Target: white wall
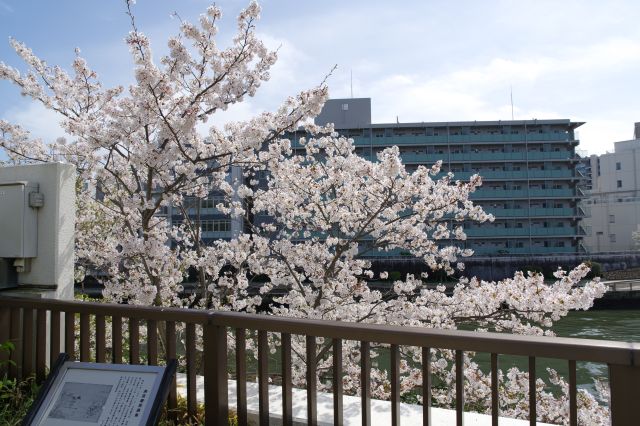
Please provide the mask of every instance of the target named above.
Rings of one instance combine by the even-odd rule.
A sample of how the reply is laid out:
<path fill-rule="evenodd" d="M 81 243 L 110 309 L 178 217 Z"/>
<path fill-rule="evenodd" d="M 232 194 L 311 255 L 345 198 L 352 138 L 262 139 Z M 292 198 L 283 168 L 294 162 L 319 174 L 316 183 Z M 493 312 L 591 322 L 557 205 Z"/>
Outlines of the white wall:
<path fill-rule="evenodd" d="M 638 248 L 632 238 L 632 232 L 636 231 L 640 222 L 640 140 L 615 142 L 615 152 L 591 157 L 592 190 L 589 199 L 586 200 L 590 216 L 584 219 L 583 223 L 588 234 L 584 240 L 585 245 L 592 252 L 623 251 L 635 250 Z"/>
<path fill-rule="evenodd" d="M 39 185 L 39 192 L 44 194 L 44 206 L 38 209 L 37 227 L 38 237 L 37 257 L 30 260 L 30 268 L 28 272 L 18 274 L 19 289 L 6 291 L 2 294 L 16 293 L 23 295 L 69 299 L 73 299 L 74 267 L 75 198 L 76 173 L 73 165 L 54 163 L 6 167 L 0 167 L 0 182 L 28 181 Z"/>
<path fill-rule="evenodd" d="M 585 244 L 591 252 L 630 251 L 638 249 L 635 242 L 632 238 L 632 232 L 636 231 L 640 222 L 640 201 L 626 201 L 620 202 L 611 201 L 603 203 L 591 205 L 591 217 L 585 220 L 585 224 L 591 227 L 591 233 L 584 239 Z"/>

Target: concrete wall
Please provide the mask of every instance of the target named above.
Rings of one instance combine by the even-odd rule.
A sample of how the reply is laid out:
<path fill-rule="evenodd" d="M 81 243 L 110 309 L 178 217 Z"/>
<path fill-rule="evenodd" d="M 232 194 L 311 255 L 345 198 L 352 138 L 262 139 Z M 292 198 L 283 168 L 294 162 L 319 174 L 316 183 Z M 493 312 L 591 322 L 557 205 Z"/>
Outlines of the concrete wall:
<path fill-rule="evenodd" d="M 615 152 L 591 157 L 591 170 L 592 188 L 590 192 L 590 198 L 584 202 L 590 212 L 589 216 L 582 221 L 588 234 L 583 241 L 591 253 L 634 250 L 636 246 L 631 236 L 633 232 L 637 230 L 640 223 L 640 140 L 615 142 Z"/>
<path fill-rule="evenodd" d="M 325 125 L 329 123 L 334 123 L 336 129 L 354 128 L 365 127 L 371 124 L 371 98 L 350 98 L 346 99 L 331 99 L 326 102 L 321 112 L 313 121 L 319 125 Z"/>
<path fill-rule="evenodd" d="M 14 294 L 50 297 L 69 299 L 73 299 L 74 265 L 75 200 L 76 175 L 74 166 L 59 163 L 6 167 L 0 167 L 0 182 L 4 183 L 22 181 L 38 184 L 40 193 L 44 194 L 44 206 L 39 209 L 37 215 L 37 257 L 31 259 L 28 271 L 17 274 L 19 287 L 15 290 L 5 290 L 2 294 Z"/>
<path fill-rule="evenodd" d="M 476 276 L 485 280 L 499 280 L 512 277 L 516 271 L 523 271 L 535 266 L 546 273 L 553 272 L 559 267 L 568 270 L 586 261 L 601 263 L 603 271 L 616 270 L 621 270 L 640 267 L 640 251 L 616 254 L 603 254 L 538 256 L 532 256 L 510 257 L 506 256 L 486 257 L 472 257 L 464 259 L 465 269 L 462 275 L 468 277 Z M 409 259 L 382 259 L 373 261 L 373 268 L 374 272 L 389 271 L 400 271 L 403 279 L 408 272 L 419 277 L 421 272 L 425 272 L 429 270 L 421 260 Z"/>
<path fill-rule="evenodd" d="M 591 157 L 592 183 L 593 195 L 606 196 L 616 194 L 633 195 L 640 189 L 640 140 L 633 140 L 629 141 L 615 142 L 615 152 Z"/>
<path fill-rule="evenodd" d="M 585 220 L 590 228 L 590 232 L 585 239 L 585 244 L 593 253 L 602 252 L 628 251 L 638 249 L 636 242 L 632 238 L 632 232 L 637 231 L 640 221 L 640 200 L 627 200 L 623 199 L 622 201 L 611 201 L 589 205 L 591 217 Z"/>

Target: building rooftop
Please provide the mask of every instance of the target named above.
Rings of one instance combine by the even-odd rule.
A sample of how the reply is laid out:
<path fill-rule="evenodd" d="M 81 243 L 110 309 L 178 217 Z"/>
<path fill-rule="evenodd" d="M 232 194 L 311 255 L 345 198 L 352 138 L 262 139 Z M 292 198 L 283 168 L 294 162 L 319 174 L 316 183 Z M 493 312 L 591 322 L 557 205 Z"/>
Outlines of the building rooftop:
<path fill-rule="evenodd" d="M 323 125 L 330 123 L 334 123 L 336 129 L 383 128 L 401 128 L 446 127 L 502 126 L 507 125 L 519 126 L 528 125 L 566 125 L 572 130 L 584 124 L 584 122 L 573 122 L 569 119 L 540 119 L 518 120 L 463 121 L 413 122 L 371 123 L 371 98 L 343 98 L 341 99 L 331 99 L 326 102 L 320 114 L 314 120 L 316 124 Z"/>

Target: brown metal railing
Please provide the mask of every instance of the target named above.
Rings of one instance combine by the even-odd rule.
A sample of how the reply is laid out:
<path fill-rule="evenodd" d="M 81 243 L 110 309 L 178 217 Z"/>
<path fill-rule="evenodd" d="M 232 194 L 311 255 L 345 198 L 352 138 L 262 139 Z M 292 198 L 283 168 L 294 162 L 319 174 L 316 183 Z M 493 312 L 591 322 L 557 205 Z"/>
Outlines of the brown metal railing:
<path fill-rule="evenodd" d="M 608 282 L 604 283 L 608 286 L 608 290 L 614 292 L 625 292 L 640 291 L 640 280 L 619 280 L 621 281 Z"/>
<path fill-rule="evenodd" d="M 131 363 L 140 363 L 142 347 L 149 365 L 176 357 L 176 326 L 184 324 L 187 386 L 187 405 L 190 415 L 196 412 L 196 327 L 202 327 L 203 343 L 202 360 L 204 380 L 205 416 L 207 425 L 226 424 L 229 413 L 227 391 L 227 332 L 230 327 L 235 334 L 236 349 L 237 413 L 240 425 L 247 422 L 247 397 L 246 330 L 257 330 L 259 407 L 259 423 L 266 426 L 269 421 L 268 376 L 268 332 L 281 334 L 283 424 L 292 425 L 291 335 L 306 335 L 308 364 L 307 385 L 308 424 L 317 424 L 317 401 L 315 359 L 316 338 L 320 337 L 332 339 L 333 372 L 334 424 L 343 425 L 342 398 L 342 340 L 361 341 L 361 393 L 363 426 L 371 423 L 369 370 L 371 366 L 370 345 L 374 343 L 390 344 L 392 425 L 400 424 L 399 347 L 404 345 L 422 347 L 423 396 L 427 403 L 423 412 L 423 425 L 431 425 L 430 410 L 431 381 L 430 348 L 455 350 L 457 424 L 462 425 L 464 404 L 463 361 L 465 351 L 491 353 L 491 413 L 493 426 L 498 424 L 498 356 L 502 354 L 528 356 L 530 389 L 535 389 L 536 357 L 565 359 L 569 368 L 570 408 L 569 424 L 577 426 L 576 361 L 608 363 L 611 398 L 610 405 L 612 424 L 617 426 L 637 424 L 638 410 L 636 398 L 640 391 L 640 344 L 582 339 L 557 338 L 457 331 L 299 319 L 250 314 L 37 299 L 0 298 L 0 342 L 12 340 L 17 349 L 10 355 L 15 364 L 9 367 L 8 374 L 13 377 L 24 377 L 34 373 L 42 381 L 46 372 L 46 348 L 49 341 L 51 362 L 63 350 L 76 359 L 118 362 L 123 362 L 123 349 L 128 348 L 127 360 Z M 536 392 L 529 392 L 530 424 L 536 423 Z M 107 354 L 107 318 L 111 321 L 112 345 Z M 169 408 L 176 407 L 176 388 L 174 382 L 168 403 Z M 122 324 L 128 322 L 129 339 L 123 345 Z M 146 342 L 140 342 L 140 324 L 146 325 Z M 79 315 L 79 335 L 77 339 L 74 330 Z M 164 343 L 160 351 L 158 345 L 159 341 Z"/>

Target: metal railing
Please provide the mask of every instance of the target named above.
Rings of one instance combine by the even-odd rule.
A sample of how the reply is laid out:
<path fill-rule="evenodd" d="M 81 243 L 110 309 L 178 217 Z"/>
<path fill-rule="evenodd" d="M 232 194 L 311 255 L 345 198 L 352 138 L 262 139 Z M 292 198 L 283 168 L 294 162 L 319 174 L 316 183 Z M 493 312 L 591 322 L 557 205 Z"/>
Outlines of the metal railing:
<path fill-rule="evenodd" d="M 608 282 L 604 283 L 608 286 L 609 291 L 618 292 L 625 292 L 640 291 L 640 280 L 618 280 L 620 281 Z"/>
<path fill-rule="evenodd" d="M 51 362 L 61 350 L 82 361 L 123 362 L 123 348 L 128 350 L 128 362 L 141 363 L 141 344 L 146 347 L 146 359 L 149 364 L 176 357 L 176 324 L 184 324 L 187 386 L 187 406 L 190 414 L 196 413 L 196 326 L 202 327 L 205 423 L 223 425 L 228 423 L 228 357 L 227 336 L 229 331 L 235 333 L 235 354 L 237 389 L 237 415 L 240 424 L 247 424 L 247 330 L 257 330 L 259 407 L 258 417 L 261 425 L 269 424 L 268 371 L 268 333 L 281 333 L 282 389 L 282 418 L 285 425 L 292 425 L 291 335 L 307 336 L 307 408 L 309 424 L 317 424 L 316 342 L 318 337 L 331 339 L 333 354 L 332 386 L 334 406 L 334 424 L 343 425 L 342 340 L 360 340 L 362 425 L 371 424 L 370 353 L 371 343 L 390 344 L 392 425 L 400 424 L 400 346 L 422 347 L 423 361 L 422 367 L 424 401 L 431 401 L 431 367 L 429 359 L 431 348 L 455 350 L 456 379 L 455 392 L 457 425 L 463 424 L 464 394 L 463 356 L 465 351 L 491 353 L 491 423 L 497 426 L 499 413 L 498 356 L 504 354 L 528 357 L 529 387 L 535 389 L 537 357 L 567 360 L 569 370 L 569 424 L 577 425 L 576 361 L 608 363 L 611 396 L 610 407 L 612 424 L 616 426 L 636 424 L 638 415 L 637 396 L 640 391 L 640 344 L 582 339 L 484 333 L 313 320 L 227 312 L 35 299 L 0 298 L 0 341 L 12 340 L 17 348 L 10 355 L 15 364 L 9 367 L 9 376 L 24 377 L 34 373 L 40 381 L 46 374 L 46 348 L 49 341 Z M 536 392 L 529 392 L 530 425 L 536 423 Z M 168 400 L 169 409 L 177 406 L 175 381 Z M 107 355 L 107 318 L 111 322 L 112 346 Z M 423 411 L 423 425 L 431 424 L 429 402 Z M 128 322 L 129 339 L 123 343 L 122 322 Z M 141 343 L 140 327 L 144 323 L 146 327 L 146 341 Z M 78 343 L 74 330 L 79 315 Z M 164 341 L 164 349 L 159 352 L 158 341 Z"/>

